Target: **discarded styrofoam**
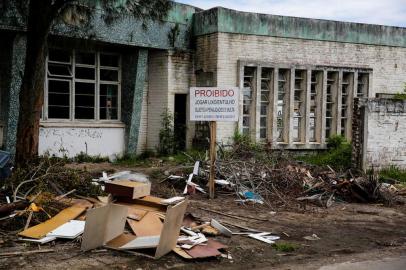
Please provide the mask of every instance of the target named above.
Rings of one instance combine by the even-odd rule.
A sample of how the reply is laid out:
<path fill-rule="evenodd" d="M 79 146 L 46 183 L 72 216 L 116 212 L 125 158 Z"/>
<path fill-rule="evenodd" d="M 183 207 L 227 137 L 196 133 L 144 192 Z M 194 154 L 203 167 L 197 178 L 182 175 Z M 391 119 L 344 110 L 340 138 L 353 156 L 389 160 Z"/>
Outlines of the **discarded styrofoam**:
<path fill-rule="evenodd" d="M 232 232 L 232 231 L 228 229 L 228 228 L 224 226 L 219 222 L 214 219 L 211 219 L 211 226 L 218 230 L 220 233 L 227 237 L 231 237 L 233 233 Z"/>
<path fill-rule="evenodd" d="M 274 244 L 276 240 L 280 239 L 280 237 L 278 236 L 271 235 L 271 233 L 267 232 L 263 232 L 261 233 L 249 234 L 248 237 L 264 242 L 270 244 Z"/>
<path fill-rule="evenodd" d="M 52 237 L 70 239 L 74 239 L 83 233 L 85 225 L 85 221 L 75 220 L 70 220 L 70 221 L 60 226 L 54 230 L 47 234 L 47 237 Z"/>
<path fill-rule="evenodd" d="M 176 197 L 168 198 L 170 199 L 165 199 L 161 201 L 162 204 L 166 204 L 170 205 L 171 204 L 175 204 L 179 202 L 184 200 L 185 198 L 186 197 L 177 196 Z"/>
<path fill-rule="evenodd" d="M 49 243 L 50 242 L 56 240 L 57 237 L 53 236 L 47 236 L 39 239 L 27 238 L 19 238 L 19 240 L 27 242 L 29 242 L 41 244 Z"/>

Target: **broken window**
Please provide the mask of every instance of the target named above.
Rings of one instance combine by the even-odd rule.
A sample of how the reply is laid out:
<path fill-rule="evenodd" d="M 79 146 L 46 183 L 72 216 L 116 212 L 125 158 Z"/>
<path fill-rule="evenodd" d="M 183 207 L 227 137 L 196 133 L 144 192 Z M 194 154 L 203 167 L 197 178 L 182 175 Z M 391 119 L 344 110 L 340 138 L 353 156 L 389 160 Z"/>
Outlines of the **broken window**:
<path fill-rule="evenodd" d="M 279 69 L 278 76 L 278 89 L 277 112 L 277 141 L 280 142 L 286 142 L 285 129 L 285 117 L 287 113 L 287 107 L 286 105 L 288 101 L 289 78 L 290 70 L 286 69 Z"/>
<path fill-rule="evenodd" d="M 307 74 L 305 70 L 295 70 L 294 98 L 293 126 L 293 142 L 303 142 L 304 137 L 302 132 L 304 124 L 305 105 L 306 89 L 306 74 Z"/>
<path fill-rule="evenodd" d="M 270 101 L 270 95 L 272 87 L 272 75 L 273 77 L 272 69 L 268 68 L 262 68 L 261 75 L 261 86 L 260 109 L 260 124 L 259 131 L 260 139 L 267 139 L 268 134 L 268 113 Z"/>
<path fill-rule="evenodd" d="M 120 59 L 118 55 L 75 51 L 67 51 L 51 49 L 49 51 L 47 65 L 47 95 L 45 95 L 45 108 L 47 119 L 88 120 L 119 120 L 120 77 Z"/>
<path fill-rule="evenodd" d="M 255 94 L 255 86 L 256 82 L 255 78 L 256 68 L 254 67 L 244 67 L 244 75 L 243 98 L 243 102 L 242 127 L 243 135 L 250 136 L 252 119 L 253 119 L 253 106 L 255 100 L 253 98 Z"/>

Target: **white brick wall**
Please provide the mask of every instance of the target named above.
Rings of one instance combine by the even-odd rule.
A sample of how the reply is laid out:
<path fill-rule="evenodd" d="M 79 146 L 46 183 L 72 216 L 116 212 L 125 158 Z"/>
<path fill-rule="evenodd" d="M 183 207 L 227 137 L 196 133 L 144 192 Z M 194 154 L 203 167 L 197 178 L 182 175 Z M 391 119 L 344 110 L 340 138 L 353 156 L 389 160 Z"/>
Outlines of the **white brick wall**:
<path fill-rule="evenodd" d="M 378 101 L 368 103 L 366 110 L 366 142 L 366 158 L 365 160 L 367 169 L 372 167 L 376 168 L 394 165 L 402 168 L 406 168 L 406 102 L 395 102 L 391 100 L 380 100 Z"/>
<path fill-rule="evenodd" d="M 174 111 L 174 100 L 175 94 L 188 94 L 190 86 L 195 86 L 193 62 L 193 54 L 186 52 L 155 51 L 150 53 L 149 62 L 149 89 L 147 99 L 148 112 L 146 144 L 143 149 L 156 150 L 159 144 L 159 132 L 161 128 L 161 115 L 166 107 L 172 114 Z M 193 133 L 193 123 L 187 122 L 187 147 L 191 142 Z"/>
<path fill-rule="evenodd" d="M 149 59 L 148 76 L 149 80 L 148 103 L 148 113 L 147 136 L 147 146 L 146 144 L 148 150 L 155 150 L 159 142 L 159 132 L 161 124 L 161 115 L 164 110 L 168 105 L 168 59 L 166 51 L 151 51 L 149 55 Z"/>
<path fill-rule="evenodd" d="M 218 86 L 238 86 L 238 79 L 237 60 L 248 60 L 289 64 L 314 65 L 373 68 L 373 74 L 371 81 L 372 90 L 369 95 L 374 97 L 376 93 L 395 93 L 401 91 L 406 80 L 406 48 L 332 42 L 286 38 L 263 36 L 218 33 L 199 37 L 197 41 L 196 68 L 215 72 L 215 79 Z M 227 140 L 233 135 L 236 124 L 218 123 L 218 139 Z"/>

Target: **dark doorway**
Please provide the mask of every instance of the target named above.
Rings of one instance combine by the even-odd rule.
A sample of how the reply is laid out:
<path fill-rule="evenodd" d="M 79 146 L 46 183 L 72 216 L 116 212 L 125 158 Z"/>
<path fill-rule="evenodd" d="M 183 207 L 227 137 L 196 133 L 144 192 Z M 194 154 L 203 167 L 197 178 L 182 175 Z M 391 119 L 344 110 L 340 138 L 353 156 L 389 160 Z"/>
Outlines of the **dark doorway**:
<path fill-rule="evenodd" d="M 174 125 L 175 147 L 176 151 L 182 151 L 186 149 L 186 129 L 187 109 L 186 111 L 187 103 L 187 94 L 175 94 L 174 123 Z"/>

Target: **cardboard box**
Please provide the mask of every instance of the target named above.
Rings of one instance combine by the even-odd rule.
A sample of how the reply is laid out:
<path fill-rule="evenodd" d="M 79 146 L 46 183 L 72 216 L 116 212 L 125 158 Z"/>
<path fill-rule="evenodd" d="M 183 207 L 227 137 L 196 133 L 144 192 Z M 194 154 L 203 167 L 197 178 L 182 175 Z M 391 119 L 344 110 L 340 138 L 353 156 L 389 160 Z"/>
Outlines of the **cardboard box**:
<path fill-rule="evenodd" d="M 148 182 L 144 183 L 127 180 L 117 180 L 112 182 L 108 183 L 105 184 L 105 191 L 115 196 L 131 198 L 131 199 L 135 199 L 143 197 L 150 195 L 151 185 L 152 184 Z"/>

